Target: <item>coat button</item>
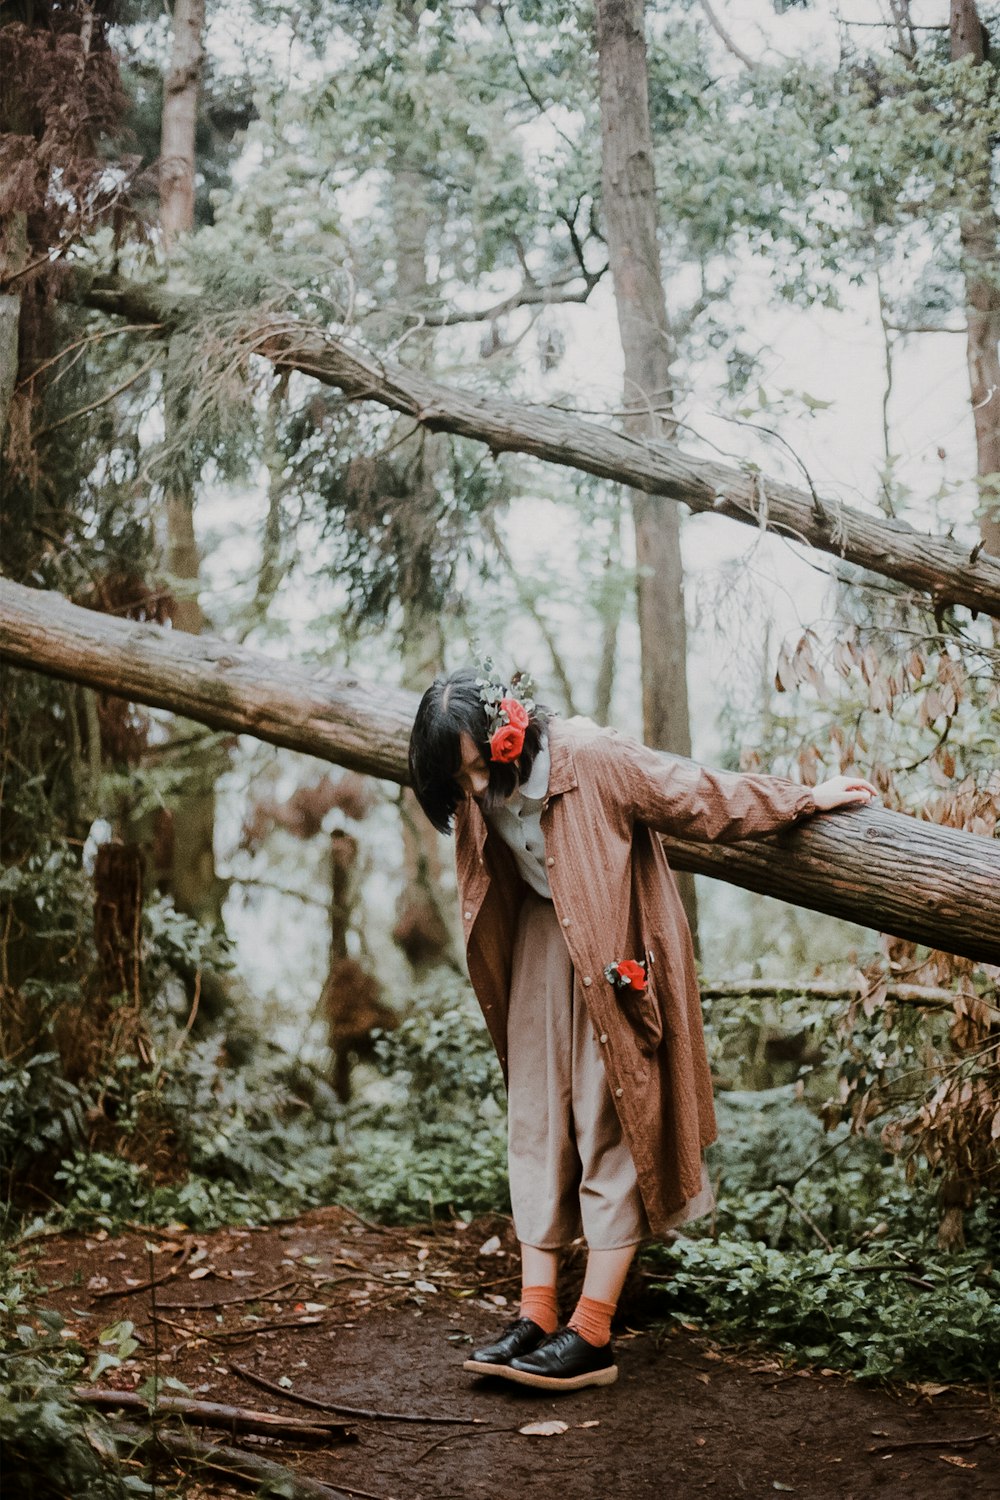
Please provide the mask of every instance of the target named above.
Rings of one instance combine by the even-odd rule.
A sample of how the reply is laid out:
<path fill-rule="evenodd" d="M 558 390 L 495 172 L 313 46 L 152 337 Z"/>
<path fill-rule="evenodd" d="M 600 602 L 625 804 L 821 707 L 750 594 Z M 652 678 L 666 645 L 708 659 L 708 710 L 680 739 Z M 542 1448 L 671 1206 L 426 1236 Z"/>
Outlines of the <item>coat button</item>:
<path fill-rule="evenodd" d="M 472 919 L 472 913 L 468 910 L 464 912 L 464 919 L 468 921 Z"/>
<path fill-rule="evenodd" d="M 546 861 L 547 865 L 550 867 L 554 866 L 555 861 L 553 857 L 549 856 Z"/>
<path fill-rule="evenodd" d="M 592 984 L 592 977 L 588 975 L 583 978 L 583 985 L 586 987 L 590 987 Z"/>
<path fill-rule="evenodd" d="M 562 925 L 564 928 L 570 926 L 570 918 L 566 917 L 562 919 Z"/>
<path fill-rule="evenodd" d="M 608 1039 L 607 1033 L 603 1032 L 600 1035 L 599 1040 L 602 1045 L 607 1043 Z"/>
<path fill-rule="evenodd" d="M 616 1097 L 621 1097 L 623 1093 L 623 1089 L 619 1086 L 615 1091 Z"/>

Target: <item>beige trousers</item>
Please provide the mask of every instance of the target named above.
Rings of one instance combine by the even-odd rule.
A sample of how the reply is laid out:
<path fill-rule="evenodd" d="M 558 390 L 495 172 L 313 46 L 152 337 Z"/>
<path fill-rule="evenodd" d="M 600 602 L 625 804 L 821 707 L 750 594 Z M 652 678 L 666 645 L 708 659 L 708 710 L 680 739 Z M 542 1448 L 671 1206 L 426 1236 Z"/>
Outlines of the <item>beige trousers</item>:
<path fill-rule="evenodd" d="M 552 902 L 526 888 L 515 945 L 508 1020 L 508 1160 L 515 1232 L 522 1243 L 545 1249 L 559 1249 L 583 1234 L 591 1249 L 614 1249 L 634 1244 L 651 1235 L 632 1158 L 624 1139 L 606 1078 L 601 1049 L 584 1004 L 574 1004 L 572 964 Z"/>

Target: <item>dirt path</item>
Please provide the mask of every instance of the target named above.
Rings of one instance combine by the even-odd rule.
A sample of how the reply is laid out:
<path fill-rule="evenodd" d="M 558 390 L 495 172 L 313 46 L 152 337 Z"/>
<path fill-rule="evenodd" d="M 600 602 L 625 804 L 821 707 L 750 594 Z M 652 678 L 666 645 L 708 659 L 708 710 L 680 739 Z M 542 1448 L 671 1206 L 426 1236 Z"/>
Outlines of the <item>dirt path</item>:
<path fill-rule="evenodd" d="M 460 1366 L 468 1348 L 493 1336 L 516 1311 L 516 1260 L 509 1222 L 499 1219 L 429 1230 L 368 1228 L 341 1209 L 326 1209 L 284 1226 L 196 1235 L 131 1232 L 119 1238 L 71 1236 L 42 1240 L 23 1251 L 56 1306 L 89 1349 L 105 1326 L 129 1317 L 142 1341 L 133 1361 L 100 1382 L 132 1390 L 146 1378 L 155 1363 L 151 1292 L 134 1284 L 167 1276 L 156 1289 L 160 1373 L 181 1378 L 200 1398 L 307 1415 L 304 1407 L 265 1393 L 232 1369 L 234 1363 L 296 1393 L 362 1408 L 477 1420 L 474 1426 L 354 1421 L 355 1442 L 296 1450 L 284 1443 L 254 1443 L 255 1450 L 347 1492 L 385 1500 L 521 1500 L 603 1500 L 669 1494 L 679 1500 L 704 1494 L 723 1500 L 763 1500 L 784 1492 L 813 1500 L 856 1500 L 870 1495 L 911 1500 L 955 1500 L 1000 1493 L 1000 1428 L 983 1392 L 926 1388 L 892 1394 L 855 1385 L 839 1376 L 788 1372 L 766 1357 L 728 1351 L 702 1335 L 679 1328 L 658 1340 L 636 1283 L 623 1305 L 624 1325 L 616 1341 L 621 1375 L 616 1386 L 557 1397 L 467 1375 Z M 567 1429 L 546 1437 L 521 1434 L 520 1427 L 555 1419 Z M 198 1490 L 204 1496 L 236 1493 L 221 1485 Z"/>

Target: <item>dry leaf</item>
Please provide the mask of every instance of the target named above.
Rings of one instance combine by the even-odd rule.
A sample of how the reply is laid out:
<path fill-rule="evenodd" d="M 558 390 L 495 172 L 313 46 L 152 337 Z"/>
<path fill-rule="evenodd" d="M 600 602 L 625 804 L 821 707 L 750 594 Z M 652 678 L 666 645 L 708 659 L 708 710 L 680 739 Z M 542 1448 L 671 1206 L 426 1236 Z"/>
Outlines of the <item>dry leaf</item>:
<path fill-rule="evenodd" d="M 966 1458 L 959 1455 L 946 1455 L 942 1454 L 938 1456 L 942 1461 L 964 1469 L 973 1469 L 977 1468 L 977 1461 Z"/>
<path fill-rule="evenodd" d="M 583 1429 L 593 1428 L 601 1424 L 598 1419 L 591 1419 L 578 1424 L 577 1423 L 578 1428 Z"/>
<path fill-rule="evenodd" d="M 705 1373 L 698 1373 L 695 1375 L 695 1379 L 707 1386 L 710 1382 L 710 1376 Z"/>
<path fill-rule="evenodd" d="M 414 1285 L 415 1289 L 423 1293 L 432 1294 L 437 1294 L 438 1288 L 432 1283 L 425 1280 L 415 1280 Z"/>
<path fill-rule="evenodd" d="M 188 1279 L 193 1280 L 202 1279 L 211 1273 L 212 1268 L 207 1266 L 200 1266 L 189 1273 Z"/>
<path fill-rule="evenodd" d="M 490 1256 L 495 1254 L 501 1249 L 501 1241 L 499 1237 L 494 1235 L 481 1246 L 478 1253 L 482 1256 Z"/>
<path fill-rule="evenodd" d="M 562 1420 L 552 1420 L 529 1424 L 520 1428 L 519 1432 L 524 1435 L 535 1436 L 543 1436 L 560 1435 L 568 1430 L 568 1424 Z"/>

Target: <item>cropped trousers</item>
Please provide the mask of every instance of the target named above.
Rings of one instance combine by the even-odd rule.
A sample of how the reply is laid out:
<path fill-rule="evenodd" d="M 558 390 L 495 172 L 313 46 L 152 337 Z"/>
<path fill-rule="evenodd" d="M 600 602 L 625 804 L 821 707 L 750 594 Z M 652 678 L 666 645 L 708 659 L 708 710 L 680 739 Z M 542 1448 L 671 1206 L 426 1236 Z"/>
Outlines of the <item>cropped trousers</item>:
<path fill-rule="evenodd" d="M 551 901 L 526 887 L 514 949 L 507 1032 L 508 1092 L 508 1165 L 515 1232 L 522 1243 L 544 1249 L 562 1248 L 583 1234 L 590 1249 L 617 1249 L 651 1236 L 632 1158 L 624 1139 L 606 1077 L 601 1047 L 584 1004 L 575 1002 L 571 959 Z"/>

